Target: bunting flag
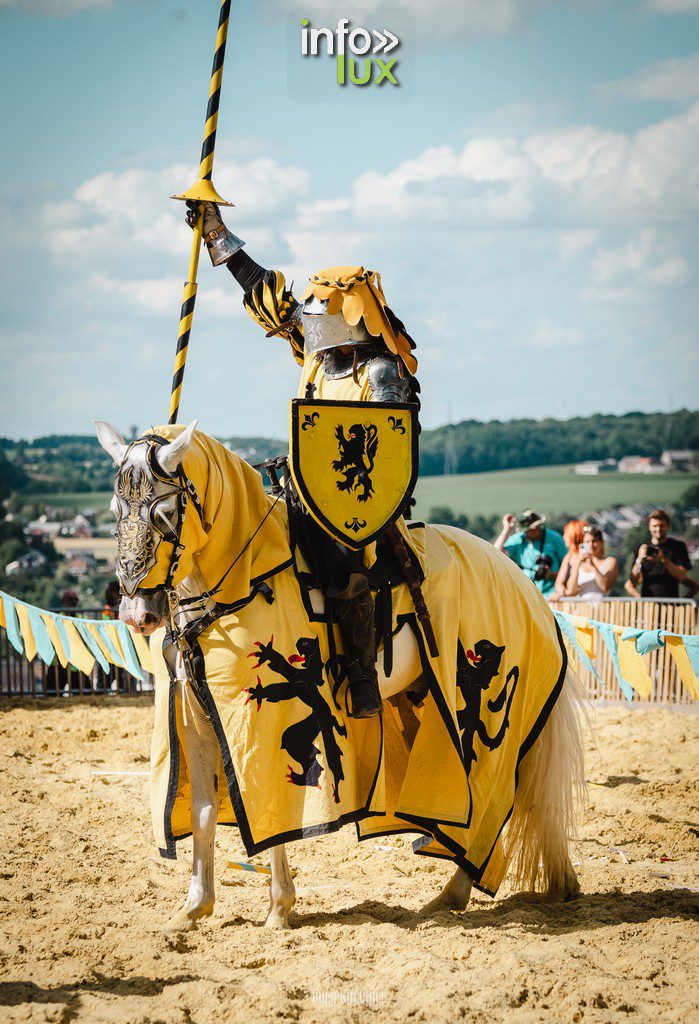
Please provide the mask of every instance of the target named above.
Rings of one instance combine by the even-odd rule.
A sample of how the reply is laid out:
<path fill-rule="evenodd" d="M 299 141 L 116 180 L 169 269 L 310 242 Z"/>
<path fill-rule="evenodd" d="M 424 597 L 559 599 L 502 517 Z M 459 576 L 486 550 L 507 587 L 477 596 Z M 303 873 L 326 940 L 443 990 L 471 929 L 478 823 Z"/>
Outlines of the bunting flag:
<path fill-rule="evenodd" d="M 674 634 L 664 630 L 644 630 L 616 625 L 558 611 L 553 611 L 563 633 L 584 667 L 594 674 L 597 679 L 602 681 L 594 665 L 596 632 L 608 652 L 620 687 L 629 703 L 633 700 L 634 691 L 644 698 L 648 698 L 652 695 L 653 683 L 643 658 L 653 651 L 665 648 L 674 662 L 682 683 L 694 699 L 699 698 L 699 636 Z"/>
<path fill-rule="evenodd" d="M 137 679 L 143 682 L 144 674 L 154 672 L 149 644 L 143 635 L 134 633 L 123 623 L 115 619 L 90 619 L 74 617 L 37 608 L 0 591 L 0 624 L 6 631 L 9 642 L 19 654 L 31 661 L 37 656 L 49 667 L 56 657 L 63 669 L 69 664 L 89 676 L 96 664 L 107 673 L 110 665 L 124 669 Z"/>
<path fill-rule="evenodd" d="M 9 642 L 17 652 L 31 661 L 38 657 L 49 667 L 56 658 L 63 669 L 69 664 L 89 676 L 96 663 L 106 673 L 110 665 L 124 669 L 137 679 L 143 682 L 143 673 L 153 673 L 152 655 L 147 640 L 116 619 L 90 619 L 73 617 L 37 608 L 0 591 L 0 627 L 5 629 Z M 607 623 L 555 610 L 555 615 L 562 632 L 584 667 L 602 682 L 594 663 L 597 637 L 607 650 L 619 685 L 627 700 L 632 701 L 634 692 L 644 699 L 652 695 L 653 683 L 643 658 L 651 652 L 664 648 L 673 660 L 682 683 L 694 699 L 699 698 L 699 636 L 674 634 L 664 630 L 644 630 Z"/>

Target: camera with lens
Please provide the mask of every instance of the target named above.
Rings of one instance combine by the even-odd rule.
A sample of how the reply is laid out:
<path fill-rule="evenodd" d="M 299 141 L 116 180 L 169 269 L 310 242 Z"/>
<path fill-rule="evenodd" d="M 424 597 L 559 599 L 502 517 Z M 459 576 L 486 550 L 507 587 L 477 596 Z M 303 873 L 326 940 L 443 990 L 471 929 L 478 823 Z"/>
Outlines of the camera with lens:
<path fill-rule="evenodd" d="M 540 581 L 545 580 L 553 564 L 553 560 L 551 556 L 546 554 L 540 554 L 537 558 L 535 563 L 533 579 L 536 581 Z"/>

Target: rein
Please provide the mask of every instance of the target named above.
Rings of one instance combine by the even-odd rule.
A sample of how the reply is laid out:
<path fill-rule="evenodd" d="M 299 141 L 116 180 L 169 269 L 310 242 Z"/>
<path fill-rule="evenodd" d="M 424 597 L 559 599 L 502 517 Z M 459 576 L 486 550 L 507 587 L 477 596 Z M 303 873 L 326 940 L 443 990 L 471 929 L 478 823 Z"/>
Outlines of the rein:
<path fill-rule="evenodd" d="M 193 657 L 193 645 L 197 638 L 211 625 L 221 617 L 221 613 L 216 606 L 203 614 L 199 618 L 179 629 L 174 626 L 174 616 L 171 611 L 172 633 L 175 641 L 183 657 L 191 669 L 190 678 L 194 676 L 192 661 Z M 215 586 L 190 600 L 200 602 L 215 598 L 223 583 L 255 538 L 273 511 L 286 490 L 287 483 L 284 483 L 271 505 L 253 532 Z M 270 604 L 273 599 L 272 591 L 263 581 L 255 585 L 251 593 L 261 593 Z M 169 593 L 174 593 L 171 588 Z"/>

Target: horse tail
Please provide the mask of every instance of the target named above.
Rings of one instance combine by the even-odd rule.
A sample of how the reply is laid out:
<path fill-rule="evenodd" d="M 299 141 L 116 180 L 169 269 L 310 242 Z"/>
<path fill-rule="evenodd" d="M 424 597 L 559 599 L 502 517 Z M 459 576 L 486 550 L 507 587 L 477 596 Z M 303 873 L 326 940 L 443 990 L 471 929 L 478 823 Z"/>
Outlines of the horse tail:
<path fill-rule="evenodd" d="M 584 804 L 587 794 L 585 780 L 581 709 L 589 719 L 589 711 L 581 684 L 576 674 L 568 667 L 561 692 L 541 733 L 521 763 L 514 808 L 505 839 L 507 860 L 514 866 L 515 884 L 520 888 L 534 890 L 538 885 L 554 899 L 571 899 L 579 893 L 580 887 L 569 854 L 569 843 L 575 839 L 578 806 Z"/>

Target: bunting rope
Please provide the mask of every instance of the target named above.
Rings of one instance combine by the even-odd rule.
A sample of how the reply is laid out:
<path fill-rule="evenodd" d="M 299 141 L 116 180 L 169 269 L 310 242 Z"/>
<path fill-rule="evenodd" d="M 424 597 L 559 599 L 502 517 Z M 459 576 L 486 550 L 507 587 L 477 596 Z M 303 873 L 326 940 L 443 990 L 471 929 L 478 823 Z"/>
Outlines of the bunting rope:
<path fill-rule="evenodd" d="M 0 627 L 5 629 L 9 642 L 18 653 L 31 661 L 38 656 L 49 667 L 56 657 L 63 668 L 69 664 L 89 676 L 96 663 L 106 672 L 111 665 L 124 669 L 137 679 L 143 682 L 143 674 L 153 672 L 151 650 L 145 637 L 132 631 L 117 619 L 91 619 L 74 617 L 35 607 L 0 590 Z M 555 616 L 563 633 L 584 667 L 602 682 L 594 663 L 596 636 L 608 651 L 621 690 L 630 703 L 635 693 L 644 699 L 651 696 L 654 685 L 643 657 L 664 647 L 675 663 L 681 682 L 694 699 L 699 699 L 699 636 L 676 634 L 661 629 L 645 630 L 613 624 L 555 610 Z"/>
<path fill-rule="evenodd" d="M 653 682 L 643 659 L 649 653 L 665 648 L 675 663 L 681 682 L 694 699 L 699 698 L 699 636 L 676 634 L 661 629 L 647 630 L 613 624 L 559 611 L 553 611 L 563 633 L 584 667 L 603 683 L 594 663 L 595 653 L 595 633 L 600 638 L 609 654 L 620 689 L 628 701 L 632 702 L 635 691 L 641 698 L 649 698 L 653 690 Z"/>
<path fill-rule="evenodd" d="M 91 619 L 74 617 L 32 606 L 0 590 L 0 627 L 4 628 L 10 643 L 17 653 L 32 661 L 38 656 L 49 667 L 56 657 L 63 669 L 70 665 L 89 676 L 97 663 L 103 671 L 108 672 L 110 665 L 124 669 L 142 683 L 145 673 L 153 673 L 151 652 L 145 637 L 132 631 L 119 619 Z"/>

